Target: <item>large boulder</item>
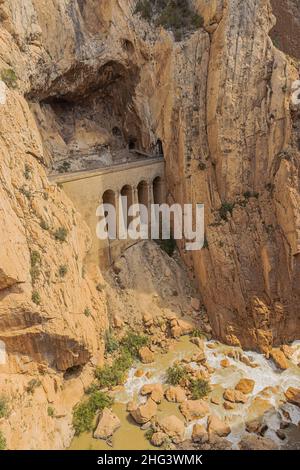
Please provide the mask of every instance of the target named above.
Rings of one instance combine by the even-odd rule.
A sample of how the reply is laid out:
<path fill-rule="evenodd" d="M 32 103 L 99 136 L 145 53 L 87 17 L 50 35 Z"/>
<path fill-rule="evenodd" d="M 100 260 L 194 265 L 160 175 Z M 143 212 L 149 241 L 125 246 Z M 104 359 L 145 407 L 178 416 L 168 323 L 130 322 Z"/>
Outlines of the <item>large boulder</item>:
<path fill-rule="evenodd" d="M 185 427 L 183 422 L 178 418 L 174 415 L 170 415 L 172 416 L 167 416 L 159 419 L 158 421 L 158 425 L 161 431 L 165 433 L 175 444 L 178 444 L 184 441 L 185 431 Z"/>
<path fill-rule="evenodd" d="M 289 368 L 289 363 L 285 355 L 281 350 L 277 348 L 273 348 L 270 353 L 270 357 L 271 357 L 278 368 L 282 370 L 285 370 Z"/>
<path fill-rule="evenodd" d="M 139 349 L 139 356 L 142 363 L 147 364 L 153 363 L 155 359 L 154 357 L 154 353 L 149 349 L 150 348 L 146 346 Z"/>
<path fill-rule="evenodd" d="M 255 383 L 255 381 L 251 379 L 245 378 L 244 378 L 240 380 L 235 387 L 235 390 L 241 392 L 246 395 L 252 393 L 254 389 Z"/>
<path fill-rule="evenodd" d="M 246 403 L 248 398 L 247 397 L 245 394 L 237 390 L 229 389 L 228 389 L 224 392 L 223 397 L 224 399 L 232 403 Z"/>
<path fill-rule="evenodd" d="M 268 438 L 264 437 L 254 434 L 251 434 L 244 436 L 240 442 L 239 445 L 240 450 L 261 450 L 259 451 L 268 450 L 276 450 L 277 446 L 275 442 Z"/>
<path fill-rule="evenodd" d="M 209 439 L 207 430 L 206 429 L 203 425 L 199 424 L 195 424 L 193 427 L 192 436 L 192 441 L 196 443 L 200 443 L 203 444 L 207 442 L 208 442 Z"/>
<path fill-rule="evenodd" d="M 167 401 L 176 403 L 180 403 L 184 402 L 187 398 L 185 390 L 180 386 L 170 386 L 167 390 L 165 394 Z"/>
<path fill-rule="evenodd" d="M 142 387 L 140 391 L 141 395 L 145 396 L 146 395 L 150 395 L 151 399 L 157 403 L 161 402 L 164 396 L 164 391 L 162 385 L 159 383 L 155 384 L 147 384 Z"/>
<path fill-rule="evenodd" d="M 203 400 L 199 399 L 201 400 L 187 400 L 180 405 L 180 410 L 182 414 L 183 414 L 187 421 L 191 421 L 198 418 L 202 418 L 206 416 L 209 412 L 209 406 L 207 402 Z"/>
<path fill-rule="evenodd" d="M 98 424 L 96 430 L 95 430 L 93 435 L 95 439 L 105 439 L 105 440 L 112 436 L 117 429 L 121 426 L 121 422 L 119 418 L 110 410 L 108 408 L 104 408 L 99 418 Z"/>
<path fill-rule="evenodd" d="M 300 407 L 300 388 L 290 387 L 286 390 L 285 394 L 287 401 L 299 407 Z"/>
<path fill-rule="evenodd" d="M 140 404 L 142 405 L 137 406 L 137 408 L 132 410 L 130 413 L 134 420 L 139 424 L 144 424 L 151 420 L 156 414 L 157 412 L 157 404 L 150 397 L 145 404 Z"/>
<path fill-rule="evenodd" d="M 209 438 L 214 438 L 214 436 L 224 437 L 228 436 L 231 432 L 231 430 L 230 426 L 219 418 L 218 416 L 214 415 L 210 415 L 208 418 L 207 427 Z"/>
<path fill-rule="evenodd" d="M 156 447 L 161 447 L 168 438 L 168 436 L 166 433 L 159 431 L 154 433 L 153 434 L 151 438 L 151 444 Z"/>

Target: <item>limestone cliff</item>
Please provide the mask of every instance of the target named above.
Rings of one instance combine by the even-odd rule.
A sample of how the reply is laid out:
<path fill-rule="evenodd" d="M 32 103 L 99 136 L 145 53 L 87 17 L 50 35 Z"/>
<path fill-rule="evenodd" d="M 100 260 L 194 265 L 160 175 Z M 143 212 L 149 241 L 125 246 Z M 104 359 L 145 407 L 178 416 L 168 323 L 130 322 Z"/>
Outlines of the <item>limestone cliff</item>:
<path fill-rule="evenodd" d="M 173 33 L 134 14 L 136 2 L 132 0 L 0 0 L 0 68 L 2 80 L 0 112 L 1 239 L 0 254 L 0 339 L 6 344 L 7 364 L 0 365 L 1 383 L 15 395 L 16 415 L 5 429 L 11 447 L 64 447 L 70 436 L 61 437 L 68 426 L 68 413 L 82 392 L 81 380 L 88 376 L 88 365 L 102 360 L 102 337 L 107 325 L 105 296 L 95 288 L 101 283 L 101 273 L 85 268 L 85 257 L 89 248 L 89 233 L 80 216 L 59 187 L 48 182 L 47 173 L 55 162 L 86 145 L 93 147 L 105 146 L 111 138 L 112 126 L 121 130 L 124 140 L 135 139 L 141 149 L 148 150 L 159 139 L 163 142 L 169 201 L 204 203 L 206 210 L 206 248 L 192 255 L 182 250 L 182 256 L 193 269 L 216 336 L 226 342 L 266 351 L 273 345 L 299 337 L 300 266 L 299 109 L 291 106 L 291 83 L 298 78 L 297 63 L 274 46 L 268 34 L 275 23 L 269 0 L 211 0 L 193 0 L 193 6 L 204 19 L 203 26 L 175 41 Z M 13 434 L 18 421 L 24 422 L 26 432 L 33 413 L 23 406 L 25 389 L 33 378 L 43 384 L 38 403 L 42 412 L 35 415 L 36 436 L 29 442 L 25 432 Z M 68 406 L 61 414 L 67 417 L 60 429 L 47 415 L 47 399 Z M 39 438 L 40 416 L 46 437 Z M 54 396 L 62 388 L 60 399 Z"/>

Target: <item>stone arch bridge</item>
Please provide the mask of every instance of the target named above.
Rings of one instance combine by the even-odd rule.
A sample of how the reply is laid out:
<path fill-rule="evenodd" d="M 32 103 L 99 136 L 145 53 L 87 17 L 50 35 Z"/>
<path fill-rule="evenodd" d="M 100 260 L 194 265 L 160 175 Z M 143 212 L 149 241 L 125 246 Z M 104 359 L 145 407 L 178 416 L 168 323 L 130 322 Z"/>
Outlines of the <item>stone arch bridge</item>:
<path fill-rule="evenodd" d="M 87 258 L 89 265 L 97 264 L 107 268 L 126 248 L 137 242 L 134 240 L 101 240 L 97 238 L 96 227 L 99 219 L 96 215 L 96 210 L 101 203 L 112 203 L 117 210 L 121 202 L 121 196 L 126 196 L 128 205 L 139 203 L 148 207 L 153 203 L 163 203 L 166 197 L 164 180 L 165 166 L 163 156 L 152 158 L 144 158 L 134 162 L 119 164 L 108 167 L 103 167 L 98 169 L 81 171 L 50 176 L 50 180 L 61 184 L 64 190 L 83 217 L 92 232 L 92 245 Z"/>

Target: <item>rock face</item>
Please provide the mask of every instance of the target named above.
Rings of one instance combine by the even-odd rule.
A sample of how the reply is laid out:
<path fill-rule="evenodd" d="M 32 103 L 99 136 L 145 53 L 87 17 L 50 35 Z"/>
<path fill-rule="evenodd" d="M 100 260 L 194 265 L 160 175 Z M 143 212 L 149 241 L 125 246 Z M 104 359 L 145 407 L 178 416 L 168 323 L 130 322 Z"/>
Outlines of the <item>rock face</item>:
<path fill-rule="evenodd" d="M 102 363 L 103 355 L 103 333 L 108 327 L 105 295 L 95 288 L 104 281 L 98 267 L 89 260 L 90 232 L 63 190 L 48 180 L 47 173 L 71 155 L 75 155 L 80 165 L 83 156 L 103 151 L 103 161 L 111 162 L 107 149 L 124 141 L 127 145 L 133 139 L 141 150 L 149 151 L 160 139 L 166 163 L 166 182 L 169 202 L 205 203 L 206 242 L 204 250 L 187 252 L 180 246 L 182 257 L 193 270 L 215 335 L 227 343 L 268 352 L 275 346 L 295 340 L 299 331 L 300 272 L 299 109 L 290 100 L 292 82 L 299 78 L 296 64 L 275 48 L 268 35 L 275 22 L 268 0 L 192 2 L 204 19 L 204 26 L 178 43 L 171 32 L 154 26 L 133 13 L 132 3 L 126 0 L 98 2 L 91 0 L 81 1 L 8 0 L 0 2 L 1 93 L 0 100 L 0 198 L 1 204 L 0 245 L 0 340 L 5 343 L 8 361 L 1 367 L 0 388 L 3 383 L 11 396 L 18 390 L 21 398 L 29 380 L 47 373 L 50 383 L 45 384 L 38 414 L 31 418 L 23 402 L 4 428 L 9 448 L 63 448 L 70 440 L 70 411 L 83 390 L 81 373 L 90 382 L 88 364 Z M 60 425 L 46 414 L 49 389 L 55 390 L 57 405 L 66 404 L 68 418 Z M 180 320 L 171 327 L 174 338 L 190 332 L 192 328 Z M 27 429 L 37 429 L 35 437 L 26 432 L 10 432 L 24 420 Z M 119 330 L 124 326 L 123 316 L 115 316 L 114 323 Z M 77 386 L 64 378 L 78 378 Z M 150 311 L 153 302 L 150 298 L 145 308 Z"/>
<path fill-rule="evenodd" d="M 117 416 L 110 410 L 106 408 L 105 408 L 99 418 L 98 424 L 96 430 L 95 430 L 93 435 L 95 439 L 107 439 L 112 436 L 117 429 L 121 426 L 121 422 Z"/>

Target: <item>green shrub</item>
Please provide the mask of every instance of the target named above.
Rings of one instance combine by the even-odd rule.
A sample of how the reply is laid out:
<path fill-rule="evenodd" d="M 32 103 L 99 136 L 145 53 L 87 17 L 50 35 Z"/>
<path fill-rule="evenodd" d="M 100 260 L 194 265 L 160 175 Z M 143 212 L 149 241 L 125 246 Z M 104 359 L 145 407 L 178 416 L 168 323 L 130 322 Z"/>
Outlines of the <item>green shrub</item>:
<path fill-rule="evenodd" d="M 40 227 L 44 230 L 48 231 L 49 229 L 50 228 L 48 223 L 43 219 L 41 219 L 40 223 Z"/>
<path fill-rule="evenodd" d="M 191 380 L 189 385 L 189 389 L 192 395 L 192 399 L 195 400 L 200 399 L 206 397 L 211 390 L 209 384 L 206 380 L 202 379 L 197 379 L 195 380 Z"/>
<path fill-rule="evenodd" d="M 64 161 L 58 168 L 58 172 L 60 173 L 64 173 L 68 171 L 70 169 L 71 163 L 67 161 Z"/>
<path fill-rule="evenodd" d="M 108 331 L 107 330 L 105 337 L 105 349 L 106 353 L 110 354 L 117 350 L 119 346 L 119 341 Z"/>
<path fill-rule="evenodd" d="M 48 406 L 47 411 L 48 416 L 50 417 L 54 417 L 55 411 L 53 407 L 52 406 Z"/>
<path fill-rule="evenodd" d="M 41 297 L 38 291 L 33 291 L 32 296 L 32 300 L 36 305 L 40 305 L 41 303 Z"/>
<path fill-rule="evenodd" d="M 232 214 L 234 207 L 234 203 L 224 202 L 221 207 L 220 206 L 219 212 L 221 219 L 225 220 L 226 222 L 228 219 L 228 213 Z"/>
<path fill-rule="evenodd" d="M 203 17 L 193 11 L 186 0 L 139 0 L 136 5 L 135 14 L 140 14 L 142 18 L 148 21 L 155 20 L 155 24 L 158 26 L 162 26 L 168 30 L 172 30 L 177 41 L 181 40 L 185 32 L 192 32 L 204 25 Z"/>
<path fill-rule="evenodd" d="M 10 88 L 15 89 L 17 86 L 17 76 L 14 70 L 12 69 L 5 69 L 1 71 L 1 80 Z"/>
<path fill-rule="evenodd" d="M 150 441 L 151 441 L 152 437 L 154 433 L 154 429 L 151 427 L 148 429 L 147 429 L 144 435 L 147 440 Z"/>
<path fill-rule="evenodd" d="M 59 268 L 59 275 L 61 278 L 65 277 L 68 271 L 68 267 L 65 265 L 61 265 Z"/>
<path fill-rule="evenodd" d="M 133 362 L 133 357 L 128 349 L 122 348 L 121 349 L 120 355 L 116 358 L 111 366 L 106 365 L 101 368 L 97 368 L 95 372 L 95 376 L 101 388 L 108 387 L 112 387 L 123 384 L 125 380 L 127 370 L 132 366 Z"/>
<path fill-rule="evenodd" d="M 198 329 L 194 329 L 191 334 L 191 337 L 203 338 L 201 337 L 205 336 L 203 332 L 201 331 L 203 330 Z"/>
<path fill-rule="evenodd" d="M 9 415 L 8 400 L 6 397 L 2 396 L 0 398 L 0 419 L 8 416 Z"/>
<path fill-rule="evenodd" d="M 158 240 L 157 242 L 162 250 L 167 253 L 170 257 L 173 255 L 177 245 L 176 246 L 176 242 L 173 237 L 170 237 L 170 239 L 162 240 Z"/>
<path fill-rule="evenodd" d="M 29 190 L 24 186 L 23 185 L 20 189 L 21 194 L 23 194 L 27 199 L 31 199 L 32 195 L 30 191 L 31 190 Z"/>
<path fill-rule="evenodd" d="M 92 314 L 91 309 L 88 307 L 86 307 L 84 311 L 84 315 L 87 317 L 90 317 Z"/>
<path fill-rule="evenodd" d="M 25 179 L 29 180 L 31 178 L 32 174 L 32 169 L 30 165 L 26 164 L 25 163 L 24 175 Z"/>
<path fill-rule="evenodd" d="M 6 448 L 6 444 L 7 446 L 6 440 L 2 432 L 0 430 L 0 450 L 5 450 Z"/>
<path fill-rule="evenodd" d="M 94 391 L 89 397 L 86 401 L 79 404 L 74 407 L 73 412 L 73 426 L 75 430 L 75 434 L 78 435 L 84 432 L 92 431 L 94 418 L 97 412 L 102 410 L 106 407 L 111 407 L 113 402 L 112 398 L 100 391 Z"/>
<path fill-rule="evenodd" d="M 138 0 L 134 13 L 136 14 L 140 14 L 142 18 L 149 21 L 150 19 L 151 21 L 152 13 L 152 8 L 151 4 L 149 0 Z"/>
<path fill-rule="evenodd" d="M 60 241 L 62 242 L 66 241 L 67 236 L 68 234 L 68 230 L 64 227 L 59 227 L 54 233 L 54 235 L 55 239 Z"/>
<path fill-rule="evenodd" d="M 138 352 L 140 348 L 147 345 L 149 341 L 147 337 L 148 336 L 146 336 L 131 332 L 128 332 L 126 336 L 122 339 L 121 343 L 124 348 L 124 349 L 128 350 L 130 354 L 134 357 L 138 358 Z"/>
<path fill-rule="evenodd" d="M 31 379 L 27 385 L 26 389 L 28 393 L 30 393 L 32 394 L 37 387 L 41 386 L 41 381 L 37 379 Z"/>
<path fill-rule="evenodd" d="M 114 364 L 111 366 L 106 365 L 102 368 L 97 368 L 95 374 L 95 376 L 97 379 L 101 388 L 110 387 L 108 388 L 113 387 L 119 385 L 120 385 L 124 382 L 125 376 L 125 372 Z"/>
<path fill-rule="evenodd" d="M 168 383 L 175 386 L 181 383 L 181 381 L 187 378 L 188 374 L 186 370 L 182 365 L 176 364 L 172 366 L 170 366 L 167 370 L 167 383 Z"/>
<path fill-rule="evenodd" d="M 41 263 L 41 256 L 39 252 L 35 250 L 30 253 L 30 255 L 31 267 L 35 267 L 37 265 Z"/>

